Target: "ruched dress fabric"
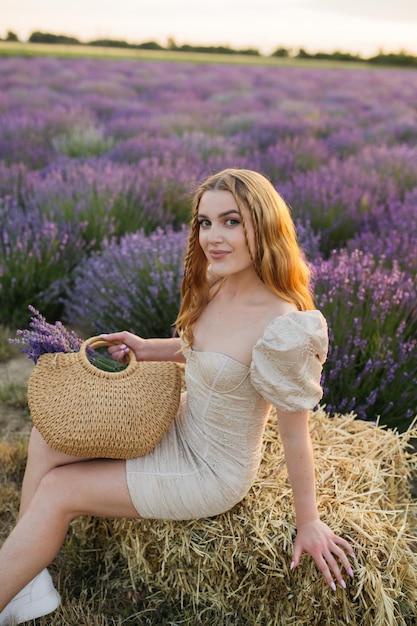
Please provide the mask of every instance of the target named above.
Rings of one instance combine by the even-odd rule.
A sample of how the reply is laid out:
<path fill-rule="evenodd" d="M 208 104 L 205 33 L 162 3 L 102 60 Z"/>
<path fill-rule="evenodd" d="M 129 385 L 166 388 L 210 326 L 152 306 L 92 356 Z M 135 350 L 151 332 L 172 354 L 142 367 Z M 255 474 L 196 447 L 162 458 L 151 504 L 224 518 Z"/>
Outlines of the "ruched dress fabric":
<path fill-rule="evenodd" d="M 318 310 L 299 312 L 291 312 L 275 318 L 267 327 L 253 349 L 251 365 L 242 364 L 224 353 L 202 352 L 184 347 L 186 362 L 186 391 L 182 395 L 179 411 L 167 433 L 154 450 L 145 456 L 126 461 L 128 488 L 134 505 L 142 518 L 184 520 L 215 516 L 230 509 L 244 497 L 255 480 L 261 459 L 262 440 L 266 422 L 272 405 L 288 413 L 314 408 L 323 396 L 320 382 L 322 367 L 327 354 L 328 338 L 326 321 Z"/>

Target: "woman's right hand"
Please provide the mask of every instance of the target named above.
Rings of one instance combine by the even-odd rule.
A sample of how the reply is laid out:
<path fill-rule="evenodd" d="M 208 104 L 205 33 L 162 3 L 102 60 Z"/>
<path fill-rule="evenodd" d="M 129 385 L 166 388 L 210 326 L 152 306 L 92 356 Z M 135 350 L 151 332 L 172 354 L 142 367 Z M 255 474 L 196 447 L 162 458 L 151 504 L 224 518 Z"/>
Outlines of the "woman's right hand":
<path fill-rule="evenodd" d="M 127 331 L 118 332 L 107 334 L 103 334 L 100 336 L 113 344 L 108 347 L 109 354 L 116 360 L 124 363 L 127 361 L 127 357 L 130 349 L 134 352 L 137 361 L 141 361 L 145 360 L 145 345 L 147 340 Z"/>

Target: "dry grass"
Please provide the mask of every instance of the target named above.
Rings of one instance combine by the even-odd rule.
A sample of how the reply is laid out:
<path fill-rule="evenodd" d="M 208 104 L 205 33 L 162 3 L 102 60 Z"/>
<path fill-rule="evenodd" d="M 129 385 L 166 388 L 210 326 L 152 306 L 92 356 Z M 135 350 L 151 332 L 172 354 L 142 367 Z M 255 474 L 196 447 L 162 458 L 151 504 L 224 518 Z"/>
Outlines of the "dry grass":
<path fill-rule="evenodd" d="M 1 402 L 9 406 L 21 409 L 27 409 L 28 402 L 27 395 L 27 386 L 21 383 L 10 382 L 0 388 L 0 402 Z"/>
<path fill-rule="evenodd" d="M 323 519 L 337 532 L 351 539 L 358 557 L 353 581 L 346 576 L 347 590 L 333 593 L 326 585 L 311 559 L 305 554 L 296 572 L 289 571 L 295 527 L 291 496 L 280 442 L 274 420 L 268 423 L 264 443 L 264 455 L 258 479 L 248 496 L 231 511 L 216 518 L 185 522 L 80 519 L 73 524 L 65 544 L 51 570 L 63 597 L 63 607 L 47 619 L 37 621 L 42 626 L 118 625 L 122 624 L 232 626 L 338 626 L 345 624 L 368 626 L 415 626 L 417 622 L 417 554 L 412 548 L 416 542 L 415 529 L 416 503 L 410 495 L 410 479 L 416 472 L 417 458 L 408 444 L 417 431 L 400 434 L 344 416 L 329 420 L 322 410 L 311 418 L 311 430 L 317 465 L 318 499 Z M 0 508 L 3 512 L 11 492 L 13 502 L 17 502 L 17 479 L 21 474 L 22 450 L 17 443 L 0 447 Z M 8 525 L 15 506 L 6 515 Z"/>

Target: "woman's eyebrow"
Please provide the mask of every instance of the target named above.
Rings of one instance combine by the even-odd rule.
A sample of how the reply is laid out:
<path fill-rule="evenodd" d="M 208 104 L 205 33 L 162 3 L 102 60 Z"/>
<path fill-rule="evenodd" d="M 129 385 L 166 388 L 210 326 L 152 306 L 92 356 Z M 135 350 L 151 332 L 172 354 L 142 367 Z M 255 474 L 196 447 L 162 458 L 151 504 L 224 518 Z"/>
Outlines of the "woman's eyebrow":
<path fill-rule="evenodd" d="M 219 214 L 218 217 L 224 217 L 228 215 L 235 214 L 240 215 L 240 213 L 239 211 L 235 209 L 231 209 L 231 210 L 226 211 Z M 199 213 L 198 216 L 200 218 L 204 218 L 209 219 L 205 214 Z"/>

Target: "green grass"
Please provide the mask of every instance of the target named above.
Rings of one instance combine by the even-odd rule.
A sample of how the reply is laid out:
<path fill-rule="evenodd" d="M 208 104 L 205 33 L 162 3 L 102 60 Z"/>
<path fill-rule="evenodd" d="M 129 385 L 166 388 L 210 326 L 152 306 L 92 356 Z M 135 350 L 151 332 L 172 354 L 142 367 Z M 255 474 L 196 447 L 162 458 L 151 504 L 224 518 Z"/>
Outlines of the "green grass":
<path fill-rule="evenodd" d="M 27 409 L 27 385 L 21 383 L 9 382 L 0 388 L 0 402 L 12 407 L 20 409 Z"/>
<path fill-rule="evenodd" d="M 356 62 L 309 59 L 285 58 L 265 56 L 187 52 L 166 50 L 152 50 L 106 47 L 82 45 L 42 44 L 18 42 L 0 42 L 0 57 L 7 57 L 22 56 L 27 57 L 50 56 L 66 58 L 134 59 L 152 61 L 181 62 L 188 62 L 206 64 L 224 64 L 255 65 L 293 67 L 305 67 L 351 69 L 368 69 L 372 67 L 380 70 L 382 66 L 377 66 L 364 62 Z"/>
<path fill-rule="evenodd" d="M 7 362 L 11 358 L 16 355 L 20 353 L 20 350 L 15 347 L 8 342 L 8 338 L 12 336 L 12 331 L 6 326 L 0 323 L 0 362 Z"/>

